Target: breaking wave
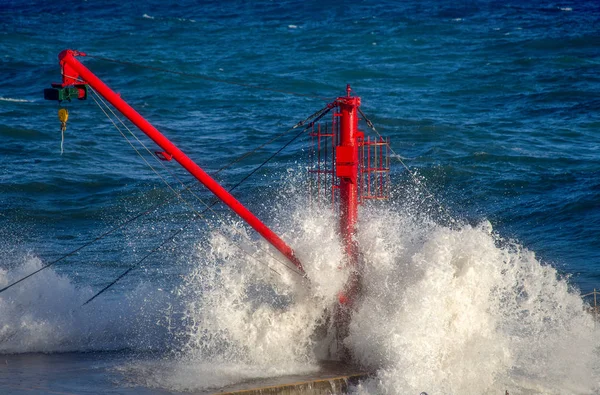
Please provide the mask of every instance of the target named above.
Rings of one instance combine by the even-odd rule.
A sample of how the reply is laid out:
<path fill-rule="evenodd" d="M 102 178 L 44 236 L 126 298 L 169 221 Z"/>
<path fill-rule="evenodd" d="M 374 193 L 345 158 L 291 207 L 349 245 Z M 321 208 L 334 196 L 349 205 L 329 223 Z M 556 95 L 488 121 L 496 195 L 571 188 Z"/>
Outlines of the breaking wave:
<path fill-rule="evenodd" d="M 160 324 L 166 297 L 149 286 L 141 284 L 127 296 L 116 300 L 105 297 L 94 301 L 87 306 L 81 305 L 94 294 L 90 287 L 77 287 L 65 276 L 49 268 L 0 294 L 0 353 L 56 352 L 130 349 L 147 350 L 163 347 L 165 339 L 164 327 Z M 33 256 L 23 258 L 21 264 L 10 270 L 0 268 L 0 289 L 42 267 L 41 259 Z"/>
<path fill-rule="evenodd" d="M 492 394 L 508 392 L 512 394 L 588 394 L 598 390 L 598 332 L 579 295 L 552 267 L 538 262 L 534 253 L 511 241 L 504 240 L 493 233 L 490 222 L 454 229 L 414 222 L 409 218 L 393 213 L 373 216 L 363 224 L 361 245 L 372 246 L 365 253 L 367 263 L 364 278 L 364 297 L 351 323 L 351 333 L 346 342 L 359 362 L 377 372 L 377 378 L 360 386 L 356 392 L 394 394 L 426 392 L 436 394 Z"/>
<path fill-rule="evenodd" d="M 442 226 L 402 208 L 389 209 L 375 208 L 362 211 L 358 238 L 364 266 L 362 297 L 352 318 L 344 344 L 357 362 L 377 375 L 352 389 L 355 394 L 498 394 L 588 394 L 598 390 L 598 331 L 580 296 L 553 267 L 541 263 L 531 251 L 494 233 L 489 222 L 451 227 Z M 252 241 L 245 226 L 235 221 L 220 225 L 197 244 L 189 269 L 171 300 L 151 286 L 143 284 L 125 297 L 97 299 L 92 309 L 79 308 L 93 293 L 89 287 L 78 287 L 50 268 L 0 296 L 0 353 L 137 349 L 169 349 L 168 358 L 132 361 L 119 367 L 125 378 L 137 385 L 181 391 L 195 391 L 222 387 L 249 379 L 318 371 L 317 361 L 336 357 L 341 343 L 329 318 L 349 273 L 342 265 L 343 256 L 333 214 L 326 210 L 299 210 L 292 217 L 285 238 L 291 241 L 306 269 L 308 281 L 282 264 L 283 259 L 270 253 L 262 241 Z M 42 266 L 39 258 L 27 257 L 18 268 L 0 271 L 0 288 Z M 175 303 L 182 314 L 175 330 L 166 330 L 165 306 Z"/>
<path fill-rule="evenodd" d="M 376 377 L 352 389 L 355 394 L 495 394 L 507 391 L 511 394 L 588 394 L 598 389 L 598 332 L 577 291 L 550 266 L 540 263 L 533 253 L 513 241 L 501 239 L 485 221 L 477 226 L 444 227 L 410 215 L 407 211 L 379 209 L 361 212 L 359 239 L 365 262 L 363 297 L 352 319 L 345 343 L 356 361 L 376 373 Z M 180 355 L 168 364 L 132 364 L 126 369 L 140 377 L 141 384 L 175 390 L 198 390 L 236 383 L 251 378 L 310 372 L 317 369 L 316 360 L 334 357 L 337 345 L 335 332 L 327 318 L 348 274 L 340 269 L 342 254 L 333 218 L 325 212 L 295 215 L 298 226 L 290 234 L 310 280 L 310 288 L 257 247 L 242 243 L 243 252 L 230 241 L 244 229 L 238 225 L 235 232 L 225 237 L 225 228 L 212 234 L 208 245 L 199 245 L 195 266 L 180 289 L 185 301 L 186 341 Z M 266 264 L 277 270 L 278 274 L 264 268 Z"/>

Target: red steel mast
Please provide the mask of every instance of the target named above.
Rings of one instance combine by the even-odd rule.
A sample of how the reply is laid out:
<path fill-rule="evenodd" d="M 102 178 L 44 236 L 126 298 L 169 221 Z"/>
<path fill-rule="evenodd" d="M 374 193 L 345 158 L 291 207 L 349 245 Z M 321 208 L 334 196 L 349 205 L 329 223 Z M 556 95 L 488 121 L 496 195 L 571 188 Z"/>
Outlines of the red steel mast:
<path fill-rule="evenodd" d="M 339 114 L 340 119 L 339 132 L 339 143 L 336 149 L 336 175 L 339 179 L 340 215 L 340 230 L 344 244 L 346 255 L 350 265 L 355 265 L 357 258 L 357 247 L 355 237 L 356 224 L 358 219 L 358 153 L 359 143 L 358 138 L 363 135 L 358 129 L 358 109 L 360 105 L 360 97 L 350 97 L 351 88 L 347 85 L 347 97 L 339 97 L 336 102 L 340 110 Z"/>
<path fill-rule="evenodd" d="M 347 84 L 346 97 L 338 97 L 335 103 L 340 111 L 334 115 L 339 118 L 339 138 L 335 150 L 335 174 L 338 179 L 339 197 L 339 216 L 340 232 L 346 256 L 346 263 L 352 270 L 345 288 L 339 296 L 339 300 L 342 305 L 337 317 L 339 328 L 342 332 L 347 331 L 347 325 L 349 321 L 352 307 L 360 291 L 359 254 L 356 236 L 356 228 L 358 217 L 358 206 L 359 146 L 365 135 L 358 128 L 358 112 L 361 102 L 360 97 L 351 97 L 351 87 Z"/>

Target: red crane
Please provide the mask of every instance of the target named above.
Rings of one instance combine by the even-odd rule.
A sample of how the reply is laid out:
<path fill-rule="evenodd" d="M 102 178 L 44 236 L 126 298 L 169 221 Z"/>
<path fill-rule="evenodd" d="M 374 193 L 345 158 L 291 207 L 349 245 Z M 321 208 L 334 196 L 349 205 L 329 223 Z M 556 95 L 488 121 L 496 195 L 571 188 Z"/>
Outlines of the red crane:
<path fill-rule="evenodd" d="M 45 91 L 45 99 L 65 100 L 74 97 L 85 100 L 87 94 L 87 84 L 109 102 L 159 146 L 163 151 L 162 156 L 168 160 L 175 160 L 253 228 L 300 270 L 304 275 L 304 268 L 291 247 L 286 243 L 232 195 L 217 182 L 142 116 L 79 61 L 75 58 L 86 54 L 73 50 L 64 50 L 58 56 L 63 78 L 62 84 L 53 84 L 53 88 Z"/>
<path fill-rule="evenodd" d="M 348 84 L 345 96 L 339 97 L 333 102 L 328 104 L 329 109 L 335 108 L 331 133 L 321 133 L 321 128 L 310 134 L 318 140 L 319 151 L 321 146 L 321 139 L 331 139 L 331 151 L 329 168 L 321 169 L 320 158 L 316 169 L 310 171 L 318 176 L 325 175 L 329 183 L 325 188 L 329 188 L 334 201 L 336 194 L 339 198 L 339 230 L 347 259 L 346 264 L 353 268 L 351 277 L 339 298 L 341 306 L 340 315 L 337 319 L 345 328 L 351 314 L 351 308 L 358 295 L 360 287 L 359 253 L 356 238 L 356 231 L 358 216 L 358 205 L 368 199 L 387 199 L 389 194 L 389 166 L 387 151 L 389 147 L 389 142 L 380 138 L 376 140 L 365 139 L 364 133 L 358 130 L 358 124 L 361 101 L 359 97 L 351 96 L 351 89 Z M 174 159 L 278 250 L 304 274 L 304 268 L 292 249 L 284 241 L 159 131 L 80 62 L 75 58 L 86 54 L 73 50 L 65 50 L 58 55 L 62 73 L 62 84 L 52 84 L 53 88 L 45 90 L 44 94 L 46 99 L 63 101 L 75 98 L 83 99 L 87 98 L 88 85 L 103 97 L 149 137 L 164 151 L 160 153 L 161 158 L 168 160 Z M 64 127 L 68 113 L 64 112 L 61 118 Z"/>

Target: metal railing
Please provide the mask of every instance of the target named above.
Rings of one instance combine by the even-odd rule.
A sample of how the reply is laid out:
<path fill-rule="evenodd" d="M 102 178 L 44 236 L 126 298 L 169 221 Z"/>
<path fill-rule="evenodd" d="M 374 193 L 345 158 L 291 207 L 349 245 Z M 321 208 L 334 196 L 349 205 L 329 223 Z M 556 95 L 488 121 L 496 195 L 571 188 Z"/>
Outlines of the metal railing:
<path fill-rule="evenodd" d="M 591 302 L 587 309 L 594 317 L 597 321 L 599 319 L 600 311 L 600 307 L 598 304 L 598 295 L 600 295 L 600 290 L 599 292 L 596 288 L 591 292 L 580 296 L 584 299 L 588 297 L 593 296 L 593 305 Z"/>

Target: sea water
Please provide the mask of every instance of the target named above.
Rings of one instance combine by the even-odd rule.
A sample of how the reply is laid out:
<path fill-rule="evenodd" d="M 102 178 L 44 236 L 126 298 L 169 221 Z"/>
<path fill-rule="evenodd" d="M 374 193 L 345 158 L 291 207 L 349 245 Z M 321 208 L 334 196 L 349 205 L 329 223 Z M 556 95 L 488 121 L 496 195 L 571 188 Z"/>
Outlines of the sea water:
<path fill-rule="evenodd" d="M 152 393 L 184 391 L 205 392 L 249 379 L 317 371 L 317 360 L 331 357 L 336 345 L 327 320 L 347 277 L 335 216 L 327 205 L 308 205 L 309 138 L 303 135 L 240 186 L 233 193 L 293 247 L 306 268 L 309 286 L 227 208 L 218 206 L 198 217 L 212 197 L 199 186 L 177 197 L 165 182 L 178 191 L 192 179 L 171 162 L 155 166 L 159 177 L 128 144 L 91 99 L 66 104 L 70 114 L 61 155 L 61 136 L 56 103 L 42 100 L 42 90 L 61 79 L 56 54 L 69 47 L 95 56 L 80 59 L 226 187 L 232 187 L 293 137 L 291 133 L 217 174 L 222 166 L 276 136 L 344 93 L 349 82 L 366 115 L 392 143 L 391 200 L 361 206 L 357 237 L 364 267 L 362 295 L 343 343 L 357 363 L 377 374 L 352 389 L 357 394 L 568 394 L 599 393 L 598 329 L 581 296 L 598 286 L 600 251 L 599 59 L 598 8 L 596 2 L 428 2 L 355 1 L 340 3 L 270 2 L 105 2 L 57 3 L 46 1 L 0 3 L 0 137 L 0 288 L 64 256 L 144 211 L 149 213 L 0 294 L 0 387 L 2 391 Z M 87 305 L 86 301 L 133 265 L 133 271 Z M 239 83 L 271 89 L 252 89 Z"/>

